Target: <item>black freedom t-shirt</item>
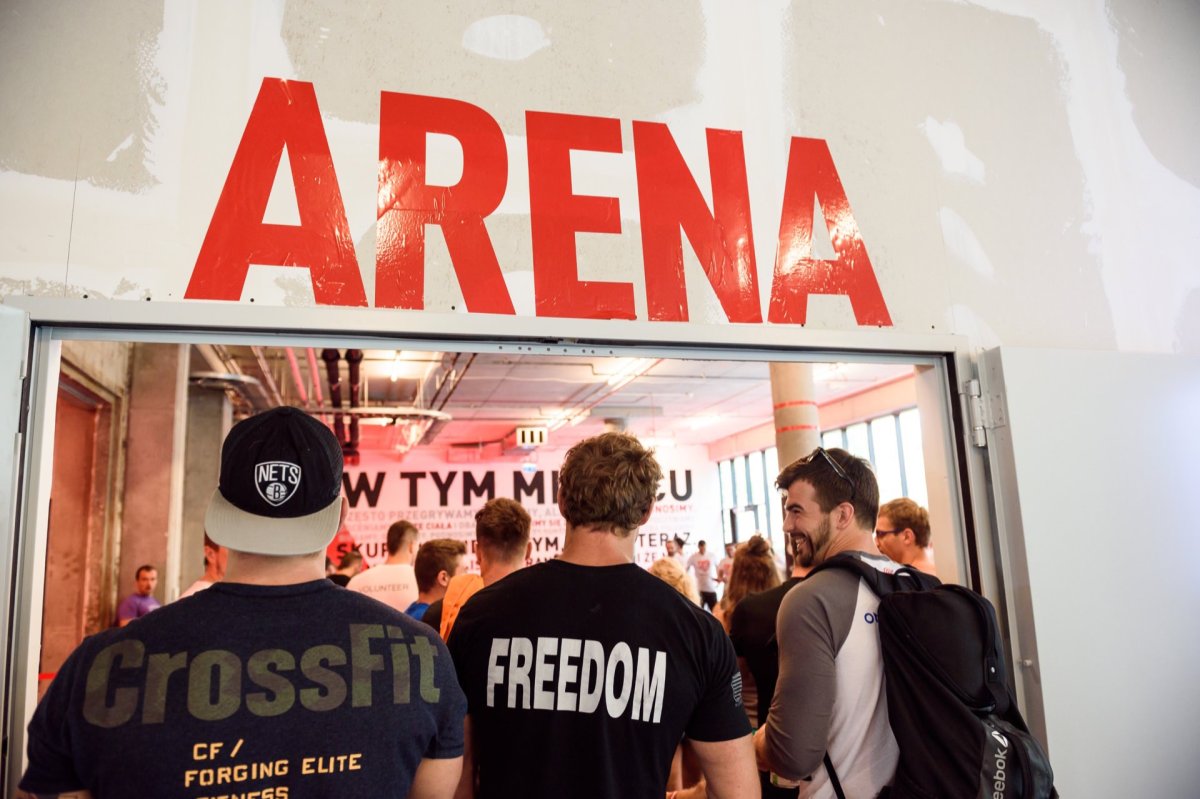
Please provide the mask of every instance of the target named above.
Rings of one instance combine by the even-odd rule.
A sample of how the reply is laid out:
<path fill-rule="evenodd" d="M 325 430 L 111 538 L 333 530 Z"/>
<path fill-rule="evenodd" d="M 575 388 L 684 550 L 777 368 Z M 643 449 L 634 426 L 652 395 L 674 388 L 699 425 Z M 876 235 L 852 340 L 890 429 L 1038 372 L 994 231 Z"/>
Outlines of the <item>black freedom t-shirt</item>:
<path fill-rule="evenodd" d="M 448 643 L 469 703 L 482 799 L 516 798 L 635 799 L 663 796 L 674 751 L 684 735 L 699 741 L 724 741 L 747 735 L 750 729 L 740 700 L 740 678 L 732 646 L 717 621 L 636 564 L 592 568 L 553 560 L 514 573 L 476 594 L 463 606 Z"/>
<path fill-rule="evenodd" d="M 35 713 L 29 728 L 29 764 L 20 788 L 42 795 L 88 788 L 96 797 L 169 797 L 243 799 L 306 799 L 310 797 L 405 797 L 421 759 L 461 756 L 465 702 L 444 644 L 426 626 L 377 601 L 322 580 L 295 585 L 266 586 L 220 583 L 121 628 L 88 637 L 64 664 Z"/>

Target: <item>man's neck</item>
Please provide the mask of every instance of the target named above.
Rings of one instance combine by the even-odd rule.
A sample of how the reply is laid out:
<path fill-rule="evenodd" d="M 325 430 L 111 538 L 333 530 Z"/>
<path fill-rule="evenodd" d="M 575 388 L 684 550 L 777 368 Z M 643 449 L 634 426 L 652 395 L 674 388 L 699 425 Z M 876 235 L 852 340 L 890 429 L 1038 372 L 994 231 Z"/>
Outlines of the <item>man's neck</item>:
<path fill-rule="evenodd" d="M 386 565 L 411 565 L 412 561 L 410 553 L 398 552 L 392 555 L 389 555 L 385 562 Z"/>
<path fill-rule="evenodd" d="M 485 587 L 495 583 L 524 566 L 524 559 L 507 562 L 480 562 L 480 575 L 483 581 Z"/>
<path fill-rule="evenodd" d="M 224 578 L 226 582 L 265 585 L 289 585 L 321 579 L 324 575 L 324 553 L 320 552 L 297 556 L 269 556 L 244 553 L 231 550 Z"/>
<path fill-rule="evenodd" d="M 804 567 L 806 566 L 795 565 L 792 570 L 791 577 L 797 579 L 806 577 L 811 571 L 813 567 L 811 566 Z"/>
<path fill-rule="evenodd" d="M 822 561 L 841 553 L 857 551 L 870 553 L 878 551 L 874 543 L 874 537 L 872 532 L 864 531 L 855 526 L 851 526 L 833 535 L 825 551 Z"/>
<path fill-rule="evenodd" d="M 604 566 L 634 563 L 634 547 L 636 540 L 637 528 L 632 529 L 625 535 L 587 525 L 575 527 L 568 525 L 566 531 L 565 542 L 561 557 L 562 561 L 587 566 Z"/>

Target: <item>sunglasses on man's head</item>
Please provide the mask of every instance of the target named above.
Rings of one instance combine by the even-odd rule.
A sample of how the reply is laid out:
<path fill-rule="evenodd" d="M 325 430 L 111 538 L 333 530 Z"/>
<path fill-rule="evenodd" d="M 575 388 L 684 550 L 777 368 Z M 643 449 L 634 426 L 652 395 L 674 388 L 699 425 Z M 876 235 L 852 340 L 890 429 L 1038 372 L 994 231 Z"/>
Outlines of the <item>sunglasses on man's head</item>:
<path fill-rule="evenodd" d="M 837 476 L 849 483 L 851 487 L 851 495 L 849 501 L 852 503 L 856 496 L 858 484 L 833 457 L 822 447 L 817 447 L 810 456 L 801 461 L 806 464 L 815 462 L 818 458 L 829 465 L 833 470 Z"/>

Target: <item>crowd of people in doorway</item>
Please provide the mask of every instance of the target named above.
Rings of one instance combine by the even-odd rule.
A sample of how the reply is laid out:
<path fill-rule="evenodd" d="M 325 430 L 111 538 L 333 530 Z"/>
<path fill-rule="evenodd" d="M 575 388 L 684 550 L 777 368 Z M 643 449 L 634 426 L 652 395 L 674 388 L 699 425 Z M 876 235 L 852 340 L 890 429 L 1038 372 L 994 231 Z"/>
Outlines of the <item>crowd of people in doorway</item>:
<path fill-rule="evenodd" d="M 490 499 L 475 515 L 477 573 L 463 572 L 466 544 L 448 538 L 424 541 L 412 524 L 399 520 L 387 531 L 386 560 L 366 570 L 352 547 L 333 565 L 325 552 L 345 521 L 341 446 L 327 427 L 298 409 L 276 408 L 235 424 L 223 445 L 219 483 L 205 518 L 205 575 L 181 600 L 153 610 L 154 567 L 139 568 L 137 593 L 120 604 L 122 626 L 86 639 L 62 667 L 30 722 L 23 796 L 169 796 L 283 799 L 299 797 L 633 797 L 876 796 L 890 784 L 898 750 L 888 725 L 877 633 L 868 621 L 878 601 L 846 570 L 812 570 L 839 554 L 886 571 L 905 563 L 928 571 L 929 515 L 907 499 L 881 505 L 870 464 L 840 449 L 819 449 L 782 469 L 777 479 L 791 571 L 784 580 L 766 538 L 727 545 L 719 563 L 704 541 L 684 560 L 681 540 L 647 570 L 634 563 L 638 531 L 651 520 L 662 472 L 652 453 L 628 433 L 605 433 L 572 446 L 560 467 L 557 502 L 566 528 L 561 556 L 529 567 L 531 516 L 511 498 Z"/>

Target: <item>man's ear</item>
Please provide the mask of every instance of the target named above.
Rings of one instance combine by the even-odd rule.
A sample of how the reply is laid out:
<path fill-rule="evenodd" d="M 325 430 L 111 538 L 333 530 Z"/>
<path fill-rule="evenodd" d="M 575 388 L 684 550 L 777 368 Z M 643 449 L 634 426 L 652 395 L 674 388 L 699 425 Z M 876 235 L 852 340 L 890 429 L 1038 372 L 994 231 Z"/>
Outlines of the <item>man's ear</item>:
<path fill-rule="evenodd" d="M 640 527 L 645 525 L 648 521 L 653 513 L 654 507 L 653 501 L 642 517 L 637 526 Z"/>
<path fill-rule="evenodd" d="M 446 587 L 451 579 L 449 574 L 445 569 L 440 570 L 437 576 L 437 584 L 443 587 Z"/>
<path fill-rule="evenodd" d="M 852 504 L 845 502 L 838 505 L 835 510 L 836 514 L 835 521 L 836 525 L 839 529 L 847 527 L 852 523 L 855 517 L 855 511 Z"/>
<path fill-rule="evenodd" d="M 916 546 L 915 533 L 909 528 L 904 528 L 901 535 L 905 543 L 911 546 Z"/>
<path fill-rule="evenodd" d="M 532 560 L 533 546 L 531 539 L 527 544 L 525 556 L 525 560 L 528 562 Z"/>

